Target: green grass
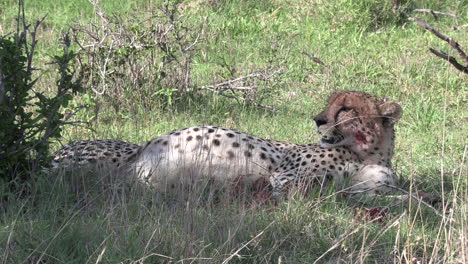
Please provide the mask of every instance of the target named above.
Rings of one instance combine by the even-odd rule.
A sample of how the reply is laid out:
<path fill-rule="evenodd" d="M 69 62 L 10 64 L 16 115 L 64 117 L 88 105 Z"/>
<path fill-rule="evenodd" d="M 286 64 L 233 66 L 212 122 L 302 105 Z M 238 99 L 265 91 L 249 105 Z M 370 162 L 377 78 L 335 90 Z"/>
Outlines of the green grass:
<path fill-rule="evenodd" d="M 419 260 L 425 263 L 461 263 L 463 254 L 467 255 L 466 234 L 468 188 L 466 162 L 467 77 L 427 51 L 431 47 L 454 54 L 448 45 L 406 18 L 391 13 L 391 1 L 364 0 L 318 1 L 182 1 L 183 13 L 192 25 L 204 25 L 207 38 L 200 43 L 200 50 L 193 59 L 192 76 L 195 85 L 204 85 L 229 77 L 228 65 L 239 74 L 265 67 L 273 61 L 288 68 L 281 79 L 280 88 L 266 100 L 279 110 L 273 113 L 210 94 L 196 94 L 178 100 L 172 107 L 159 107 L 157 101 L 151 112 L 134 102 L 132 111 L 123 110 L 118 113 L 104 103 L 96 120 L 92 109 L 79 115 L 83 119 L 92 121 L 90 130 L 79 127 L 67 127 L 63 140 L 97 138 L 112 138 L 141 143 L 177 128 L 203 124 L 226 126 L 267 138 L 299 143 L 317 142 L 318 138 L 311 118 L 323 108 L 327 96 L 334 90 L 357 90 L 369 92 L 401 103 L 405 113 L 397 126 L 396 152 L 393 163 L 404 188 L 438 194 L 451 203 L 452 209 L 437 207 L 446 216 L 442 219 L 423 205 L 406 204 L 390 208 L 385 224 L 361 221 L 355 218 L 365 207 L 335 194 L 324 200 L 316 194 L 305 198 L 294 197 L 276 206 L 247 207 L 242 203 L 207 204 L 194 199 L 188 204 L 161 197 L 137 184 L 120 182 L 119 175 L 98 174 L 59 174 L 46 177 L 39 177 L 27 194 L 12 196 L 0 205 L 0 261 L 4 263 L 101 263 L 220 263 L 232 256 L 231 263 L 312 263 L 320 257 L 319 263 L 407 263 Z M 39 37 L 38 63 L 47 62 L 57 49 L 59 35 L 76 21 L 96 21 L 92 6 L 86 1 L 43 1 L 26 1 L 26 14 L 31 21 L 49 13 Z M 468 23 L 467 1 L 406 1 L 405 6 L 426 8 L 458 14 L 455 18 L 416 14 L 436 28 L 457 40 L 468 51 L 467 28 L 454 31 L 451 27 Z M 158 7 L 162 1 L 102 1 L 104 10 L 130 17 Z M 0 3 L 0 25 L 5 34 L 14 29 L 15 1 L 7 0 Z M 38 89 L 50 89 L 53 85 L 53 71 L 43 66 L 47 72 L 38 83 Z M 329 72 L 302 54 L 303 50 L 319 58 L 331 68 Z"/>

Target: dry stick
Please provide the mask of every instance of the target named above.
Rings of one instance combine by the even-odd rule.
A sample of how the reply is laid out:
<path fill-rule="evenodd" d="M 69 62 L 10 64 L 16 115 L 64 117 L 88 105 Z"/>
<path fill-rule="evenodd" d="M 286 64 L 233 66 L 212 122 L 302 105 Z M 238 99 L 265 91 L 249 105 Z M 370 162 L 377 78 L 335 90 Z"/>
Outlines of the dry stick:
<path fill-rule="evenodd" d="M 426 202 L 420 197 L 413 193 L 411 193 L 405 190 L 395 186 L 387 184 L 381 184 L 383 185 L 394 189 L 399 191 L 403 193 L 405 193 L 406 197 L 402 196 L 399 196 L 403 199 L 411 200 L 409 199 L 411 198 L 416 199 L 416 200 L 429 208 L 437 215 L 443 218 L 445 218 L 446 217 L 435 208 L 433 206 Z M 449 221 L 454 221 L 453 219 L 449 219 Z"/>
<path fill-rule="evenodd" d="M 446 41 L 451 47 L 457 51 L 462 58 L 467 65 L 468 63 L 468 57 L 461 48 L 459 44 L 454 40 L 451 38 L 446 36 L 435 29 L 422 20 L 415 16 L 414 19 L 418 24 L 435 35 L 442 40 Z"/>
<path fill-rule="evenodd" d="M 331 69 L 322 61 L 318 58 L 304 51 L 303 50 L 302 54 L 307 56 L 315 62 L 326 69 L 329 72 L 331 72 Z"/>
<path fill-rule="evenodd" d="M 465 67 L 457 62 L 457 61 L 454 57 L 440 51 L 438 51 L 432 48 L 429 48 L 430 51 L 435 55 L 441 58 L 446 60 L 450 63 L 457 69 L 465 73 L 468 73 L 468 67 Z"/>
<path fill-rule="evenodd" d="M 467 27 L 468 27 L 468 24 L 463 24 L 465 25 L 455 26 L 451 29 L 455 31 L 456 30 L 457 30 Z"/>
<path fill-rule="evenodd" d="M 455 50 L 456 50 L 459 55 L 462 59 L 466 65 L 468 65 L 468 57 L 457 42 L 451 38 L 446 36 L 435 29 L 422 20 L 417 17 L 413 17 L 414 21 L 422 27 L 429 31 L 439 38 L 445 41 Z M 468 74 L 468 66 L 462 66 L 464 65 L 459 64 L 455 58 L 448 55 L 442 52 L 434 50 L 435 49 L 430 48 L 430 51 L 434 54 L 448 61 L 459 70 L 463 72 Z"/>
<path fill-rule="evenodd" d="M 256 85 L 248 86 L 243 85 L 243 81 L 255 78 L 259 79 L 263 81 L 267 81 L 276 75 L 279 74 L 285 70 L 283 66 L 273 71 L 269 72 L 270 69 L 268 68 L 247 74 L 247 75 L 223 81 L 219 83 L 208 85 L 198 87 L 198 89 L 207 90 L 215 92 L 219 92 L 220 95 L 230 98 L 243 101 L 248 102 L 258 107 L 271 111 L 277 110 L 273 106 L 264 105 L 255 101 L 252 97 L 248 96 L 244 93 L 244 96 L 240 95 L 228 95 L 223 92 L 226 91 L 243 91 L 254 90 L 260 87 Z"/>
<path fill-rule="evenodd" d="M 396 198 L 404 202 L 405 201 L 410 200 L 411 198 L 415 199 L 419 202 L 431 209 L 435 214 L 443 218 L 446 217 L 431 205 L 428 202 L 424 201 L 424 197 L 421 197 L 416 194 L 412 193 L 409 192 L 403 189 L 390 184 L 381 184 L 378 186 L 374 187 L 357 191 L 347 192 L 346 190 L 354 186 L 351 186 L 342 190 L 336 193 L 344 192 L 342 193 L 353 194 L 357 194 L 369 192 L 370 190 L 378 188 L 382 186 L 386 186 L 401 192 L 405 194 L 403 195 L 385 195 L 385 197 L 392 198 Z M 453 218 L 449 220 L 453 221 Z M 324 197 L 327 198 L 329 197 Z"/>
<path fill-rule="evenodd" d="M 420 8 L 413 8 L 401 6 L 398 6 L 397 9 L 403 9 L 408 10 L 413 12 L 430 13 L 435 16 L 436 15 L 444 15 L 454 17 L 456 18 L 457 17 L 455 14 L 443 12 L 438 11 L 430 9 Z"/>

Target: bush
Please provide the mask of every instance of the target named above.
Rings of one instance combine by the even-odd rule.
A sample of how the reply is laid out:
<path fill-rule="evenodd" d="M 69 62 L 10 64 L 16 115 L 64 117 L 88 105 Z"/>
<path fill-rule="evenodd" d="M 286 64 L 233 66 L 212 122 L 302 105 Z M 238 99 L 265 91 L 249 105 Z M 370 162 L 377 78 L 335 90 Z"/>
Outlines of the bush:
<path fill-rule="evenodd" d="M 81 91 L 80 80 L 75 78 L 73 68 L 74 53 L 69 49 L 70 41 L 67 34 L 63 38 L 63 53 L 54 57 L 54 64 L 58 66 L 57 89 L 56 94 L 50 95 L 35 90 L 34 86 L 38 79 L 34 77 L 35 73 L 33 62 L 37 42 L 35 38 L 37 31 L 46 17 L 36 22 L 33 28 L 26 23 L 22 1 L 19 1 L 20 14 L 17 21 L 19 23 L 17 33 L 0 37 L 0 128 L 0 182 L 8 182 L 12 180 L 26 179 L 27 171 L 35 170 L 46 163 L 51 139 L 60 137 L 61 129 L 71 115 L 66 116 L 61 112 L 62 108 L 67 106 L 73 95 Z"/>
<path fill-rule="evenodd" d="M 196 51 L 197 45 L 201 38 L 201 28 L 194 28 L 186 22 L 186 18 L 179 13 L 178 9 L 179 1 L 166 1 L 157 9 L 141 17 L 122 17 L 116 14 L 108 15 L 103 11 L 97 3 L 89 1 L 94 5 L 96 15 L 99 19 L 96 24 L 90 23 L 83 24 L 77 23 L 73 29 L 73 38 L 80 48 L 78 52 L 79 67 L 84 77 L 83 81 L 89 89 L 89 93 L 94 95 L 96 101 L 108 103 L 117 111 L 122 107 L 129 109 L 138 101 L 146 109 L 154 107 L 154 100 L 162 100 L 162 104 L 172 104 L 175 96 L 192 89 L 191 64 Z"/>

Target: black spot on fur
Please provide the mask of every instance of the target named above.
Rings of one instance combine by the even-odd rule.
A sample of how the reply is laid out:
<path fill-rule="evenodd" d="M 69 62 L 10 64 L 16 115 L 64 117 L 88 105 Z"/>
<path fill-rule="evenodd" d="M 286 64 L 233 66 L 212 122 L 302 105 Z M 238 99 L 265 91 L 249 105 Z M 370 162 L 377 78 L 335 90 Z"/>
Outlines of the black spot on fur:
<path fill-rule="evenodd" d="M 188 136 L 186 140 L 189 141 L 190 141 L 194 138 L 192 136 Z"/>
<path fill-rule="evenodd" d="M 246 157 L 251 157 L 252 155 L 253 154 L 249 151 L 245 151 L 244 154 Z"/>
<path fill-rule="evenodd" d="M 234 148 L 238 148 L 240 146 L 238 142 L 233 142 L 232 145 Z"/>
<path fill-rule="evenodd" d="M 260 158 L 264 160 L 267 158 L 266 154 L 262 152 L 261 154 L 260 152 Z"/>
<path fill-rule="evenodd" d="M 220 145 L 220 141 L 218 139 L 214 139 L 213 142 L 213 143 L 215 146 L 219 146 Z"/>
<path fill-rule="evenodd" d="M 231 133 L 227 133 L 226 136 L 230 138 L 236 137 L 235 136 L 235 135 Z"/>
<path fill-rule="evenodd" d="M 231 151 L 227 151 L 227 154 L 229 159 L 233 159 L 235 156 L 235 154 Z"/>

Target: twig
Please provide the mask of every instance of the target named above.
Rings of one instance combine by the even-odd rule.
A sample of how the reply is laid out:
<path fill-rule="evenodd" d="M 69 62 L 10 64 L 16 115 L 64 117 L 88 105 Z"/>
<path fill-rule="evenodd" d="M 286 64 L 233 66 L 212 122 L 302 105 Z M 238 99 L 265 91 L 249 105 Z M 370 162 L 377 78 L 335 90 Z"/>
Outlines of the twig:
<path fill-rule="evenodd" d="M 423 197 L 419 197 L 413 193 L 411 193 L 398 187 L 391 185 L 387 184 L 383 184 L 383 185 L 394 189 L 406 194 L 407 196 L 408 197 L 400 196 L 400 198 L 409 200 L 409 198 L 411 198 L 415 199 L 419 202 L 423 204 L 429 208 L 437 215 L 443 218 L 445 218 L 445 216 L 438 211 L 438 210 L 428 203 L 423 200 Z M 450 219 L 450 221 L 453 221 L 453 219 Z"/>
<path fill-rule="evenodd" d="M 261 104 L 254 99 L 255 93 L 261 86 L 260 85 L 256 85 L 255 80 L 259 80 L 263 82 L 269 82 L 273 77 L 282 73 L 285 69 L 284 67 L 280 67 L 272 71 L 269 66 L 265 69 L 261 70 L 250 73 L 244 76 L 237 77 L 232 79 L 225 80 L 218 83 L 207 85 L 201 86 L 197 89 L 203 90 L 207 90 L 218 93 L 223 96 L 234 99 L 238 101 L 247 102 L 252 104 L 258 107 L 271 111 L 277 111 L 274 107 Z M 226 94 L 227 91 L 231 91 L 232 94 Z M 251 85 L 247 85 L 253 81 L 254 83 Z"/>
<path fill-rule="evenodd" d="M 425 205 L 429 208 L 434 211 L 435 214 L 441 217 L 444 217 L 444 215 L 440 213 L 437 209 L 424 200 L 428 198 L 423 195 L 419 194 L 421 196 L 418 196 L 418 194 L 411 193 L 405 190 L 393 185 L 389 184 L 380 184 L 380 185 L 370 188 L 354 191 L 345 191 L 353 186 L 347 188 L 340 191 L 341 192 L 348 194 L 357 194 L 369 192 L 371 190 L 379 188 L 383 186 L 389 187 L 405 194 L 403 195 L 384 195 L 384 197 L 401 199 L 399 200 L 404 201 L 409 200 L 409 198 L 413 198 Z"/>
<path fill-rule="evenodd" d="M 446 60 L 450 63 L 457 69 L 465 73 L 468 73 L 468 67 L 465 67 L 457 62 L 457 61 L 454 57 L 440 51 L 438 51 L 432 48 L 429 48 L 430 51 L 435 55 L 441 58 Z"/>
<path fill-rule="evenodd" d="M 331 69 L 322 61 L 318 58 L 304 51 L 303 50 L 302 54 L 307 56 L 315 62 L 326 69 L 329 72 L 331 72 Z"/>
<path fill-rule="evenodd" d="M 459 55 L 463 61 L 467 66 L 464 66 L 457 62 L 455 58 L 448 55 L 442 52 L 434 50 L 435 49 L 430 48 L 430 51 L 434 54 L 448 61 L 459 70 L 467 74 L 468 74 L 468 57 L 457 42 L 451 38 L 446 36 L 435 29 L 422 20 L 417 17 L 413 17 L 414 21 L 422 27 L 429 31 L 439 38 L 447 42 Z"/>
<path fill-rule="evenodd" d="M 451 29 L 455 31 L 456 30 L 457 30 L 467 27 L 468 27 L 468 24 L 463 24 L 465 25 L 455 26 Z"/>
<path fill-rule="evenodd" d="M 413 8 L 401 6 L 398 6 L 397 9 L 403 9 L 414 12 L 427 13 L 429 13 L 435 16 L 436 15 L 442 15 L 454 17 L 456 18 L 457 17 L 455 14 L 444 12 L 442 12 L 430 9 L 422 8 Z"/>

